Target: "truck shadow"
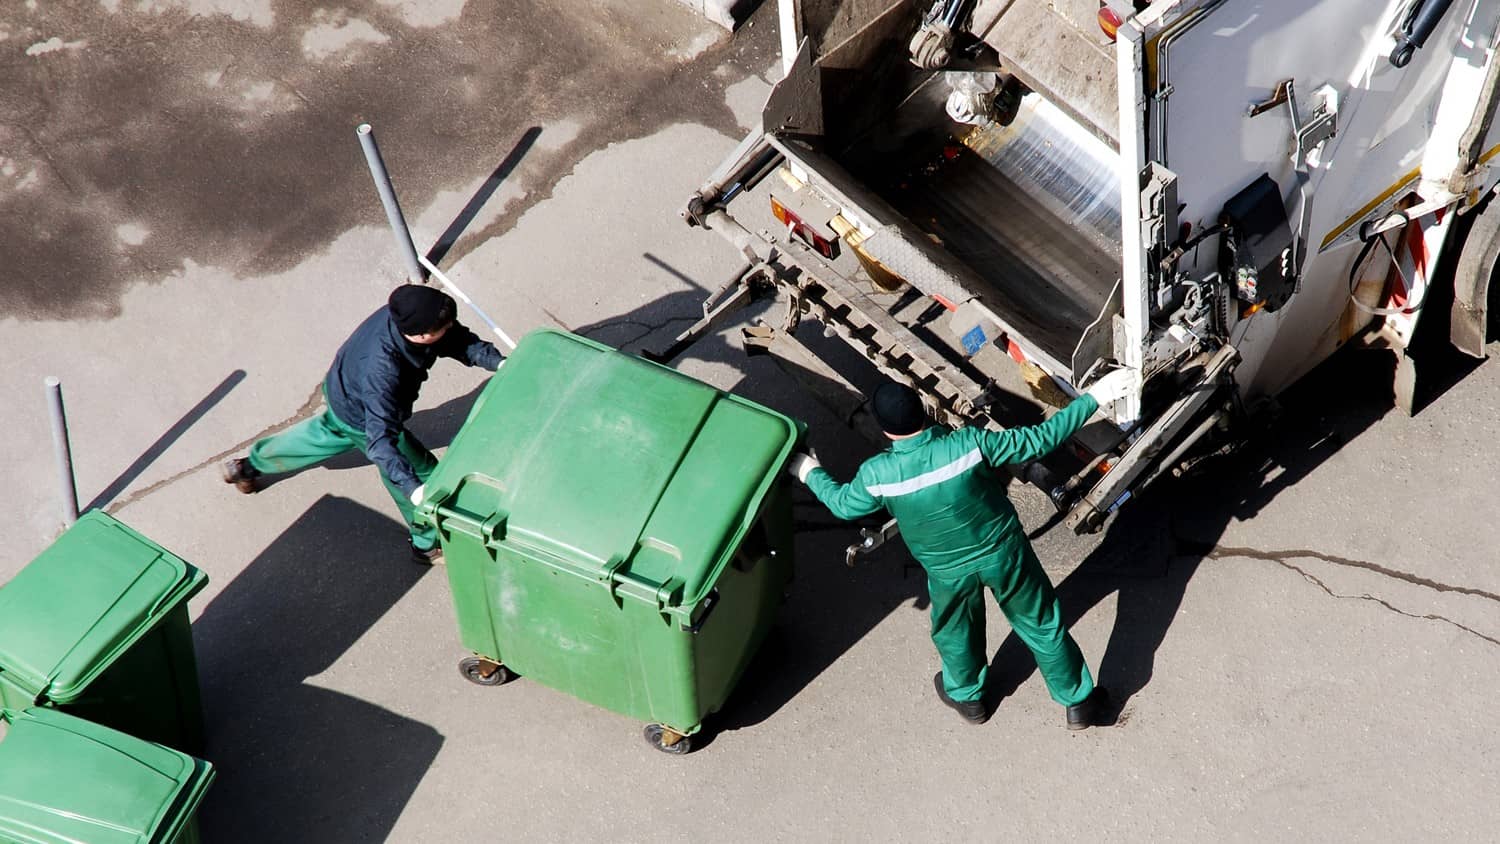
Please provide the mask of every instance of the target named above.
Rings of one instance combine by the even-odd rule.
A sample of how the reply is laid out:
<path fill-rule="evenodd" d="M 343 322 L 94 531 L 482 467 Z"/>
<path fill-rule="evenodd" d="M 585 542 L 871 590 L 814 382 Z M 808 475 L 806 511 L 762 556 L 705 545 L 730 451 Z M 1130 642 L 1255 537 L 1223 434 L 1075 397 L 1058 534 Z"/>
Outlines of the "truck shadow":
<path fill-rule="evenodd" d="M 215 762 L 219 775 L 205 802 L 201 818 L 205 840 L 220 842 L 318 841 L 353 842 L 385 840 L 445 739 L 433 728 L 357 698 L 310 684 L 307 680 L 328 670 L 418 581 L 425 571 L 391 555 L 392 518 L 345 499 L 324 495 L 211 601 L 193 627 L 207 722 L 208 758 Z"/>
<path fill-rule="evenodd" d="M 1066 623 L 1071 626 L 1113 596 L 1117 596 L 1114 626 L 1103 654 L 1085 653 L 1100 683 L 1111 690 L 1118 719 L 1131 698 L 1151 681 L 1157 654 L 1178 612 L 1191 579 L 1233 521 L 1252 517 L 1284 490 L 1298 483 L 1392 409 L 1393 358 L 1388 354 L 1350 349 L 1333 356 L 1279 398 L 1280 411 L 1236 453 L 1206 463 L 1188 477 L 1161 481 L 1112 519 L 1101 542 L 1057 585 Z M 751 728 L 767 721 L 899 607 L 927 608 L 926 579 L 900 543 L 894 543 L 854 570 L 840 565 L 845 547 L 857 537 L 858 525 L 836 521 L 811 496 L 799 491 L 795 497 L 798 526 L 796 580 L 774 628 L 721 712 L 710 718 L 696 744 L 706 746 L 717 732 Z M 794 388 L 769 359 L 747 357 L 726 331 L 707 336 L 684 355 L 689 371 L 702 362 L 740 373 L 731 390 L 810 423 L 811 443 L 825 447 L 822 459 L 839 477 L 848 477 L 873 448 L 849 432 L 842 421 Z M 667 348 L 675 334 L 697 317 L 706 288 L 693 282 L 690 289 L 668 294 L 625 314 L 571 329 L 632 353 Z M 1013 634 L 1007 634 L 993 656 L 986 699 L 992 708 L 1011 695 L 1037 670 L 1030 653 Z M 459 430 L 477 391 L 416 415 L 411 428 L 430 446 L 442 446 Z M 1449 371 L 1435 366 L 1423 374 L 1440 390 L 1474 367 L 1456 360 Z M 780 313 L 765 309 L 768 319 Z"/>
<path fill-rule="evenodd" d="M 1122 509 L 1107 529 L 1105 538 L 1057 587 L 1065 621 L 1070 627 L 1113 594 L 1118 596 L 1114 626 L 1104 653 L 1098 659 L 1098 683 L 1110 690 L 1113 710 L 1109 720 L 1127 720 L 1126 705 L 1153 677 L 1155 656 L 1179 611 L 1188 584 L 1200 565 L 1214 556 L 1219 540 L 1232 522 L 1253 517 L 1283 490 L 1296 484 L 1392 409 L 1391 386 L 1393 359 L 1387 354 L 1353 351 L 1335 355 L 1280 397 L 1280 412 L 1238 452 L 1205 465 L 1185 478 L 1162 481 Z M 998 706 L 1035 672 L 1035 664 L 1027 648 L 1011 633 L 993 657 L 986 703 Z"/>

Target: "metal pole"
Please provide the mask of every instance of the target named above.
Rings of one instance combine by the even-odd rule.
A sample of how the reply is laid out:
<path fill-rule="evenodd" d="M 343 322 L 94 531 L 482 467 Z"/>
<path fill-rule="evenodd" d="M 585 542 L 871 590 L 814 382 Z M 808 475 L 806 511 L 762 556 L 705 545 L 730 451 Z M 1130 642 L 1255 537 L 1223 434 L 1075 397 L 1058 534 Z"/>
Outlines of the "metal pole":
<path fill-rule="evenodd" d="M 517 343 L 505 332 L 466 294 L 443 273 L 424 256 L 420 258 L 422 265 L 428 269 L 431 273 L 449 292 L 468 305 L 497 336 L 508 350 L 514 350 Z"/>
<path fill-rule="evenodd" d="M 63 402 L 61 384 L 59 378 L 48 376 L 44 381 L 48 398 L 53 439 L 58 465 L 59 478 L 62 495 L 64 524 L 70 526 L 78 520 L 79 508 L 66 420 Z"/>
<path fill-rule="evenodd" d="M 407 269 L 407 280 L 413 283 L 423 283 L 427 279 L 418 259 L 418 255 L 372 131 L 372 127 L 366 122 L 356 128 L 372 177 L 374 181 Z"/>
<path fill-rule="evenodd" d="M 778 0 L 778 20 L 782 58 L 783 78 L 789 74 L 797 56 L 803 35 L 801 0 Z"/>

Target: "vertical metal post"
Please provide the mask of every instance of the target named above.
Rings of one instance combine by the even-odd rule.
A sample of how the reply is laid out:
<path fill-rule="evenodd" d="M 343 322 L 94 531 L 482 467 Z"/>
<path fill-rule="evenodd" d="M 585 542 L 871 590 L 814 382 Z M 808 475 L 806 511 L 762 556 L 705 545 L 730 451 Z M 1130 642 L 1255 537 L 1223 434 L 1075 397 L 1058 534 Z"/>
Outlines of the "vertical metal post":
<path fill-rule="evenodd" d="M 397 242 L 397 246 L 406 265 L 408 282 L 416 283 L 425 282 L 426 276 L 419 262 L 416 250 L 370 125 L 366 123 L 358 126 L 357 131 L 369 168 Z"/>
<path fill-rule="evenodd" d="M 798 53 L 803 35 L 802 28 L 802 19 L 801 0 L 778 0 L 778 20 L 782 57 L 783 78 L 789 74 Z"/>
<path fill-rule="evenodd" d="M 54 448 L 56 453 L 65 525 L 70 526 L 77 521 L 79 508 L 66 420 L 63 402 L 61 384 L 59 378 L 48 376 L 44 381 L 48 399 Z"/>

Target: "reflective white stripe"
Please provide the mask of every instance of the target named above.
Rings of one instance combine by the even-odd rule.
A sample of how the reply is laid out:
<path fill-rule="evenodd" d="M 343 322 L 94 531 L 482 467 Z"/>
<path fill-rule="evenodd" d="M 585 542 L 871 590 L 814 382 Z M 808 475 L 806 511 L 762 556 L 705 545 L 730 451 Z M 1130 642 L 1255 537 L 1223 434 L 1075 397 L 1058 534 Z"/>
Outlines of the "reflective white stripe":
<path fill-rule="evenodd" d="M 979 464 L 983 459 L 980 450 L 976 448 L 948 465 L 939 468 L 910 479 L 894 483 L 868 486 L 867 490 L 872 497 L 891 497 L 909 494 L 954 478 Z"/>

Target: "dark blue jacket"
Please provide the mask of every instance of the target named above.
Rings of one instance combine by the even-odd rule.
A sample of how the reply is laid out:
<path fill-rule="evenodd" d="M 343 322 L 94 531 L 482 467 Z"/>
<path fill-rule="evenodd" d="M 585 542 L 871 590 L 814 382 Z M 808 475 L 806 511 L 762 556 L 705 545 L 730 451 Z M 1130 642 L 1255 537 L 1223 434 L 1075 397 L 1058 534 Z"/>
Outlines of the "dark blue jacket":
<path fill-rule="evenodd" d="M 429 369 L 439 356 L 452 358 L 473 366 L 495 371 L 504 357 L 496 348 L 456 321 L 436 344 L 424 345 L 409 342 L 400 332 L 386 307 L 382 307 L 365 320 L 341 346 L 325 379 L 325 390 L 330 410 L 348 426 L 363 431 L 367 439 L 365 454 L 391 482 L 409 496 L 420 483 L 409 461 L 399 451 L 397 444 Z"/>

